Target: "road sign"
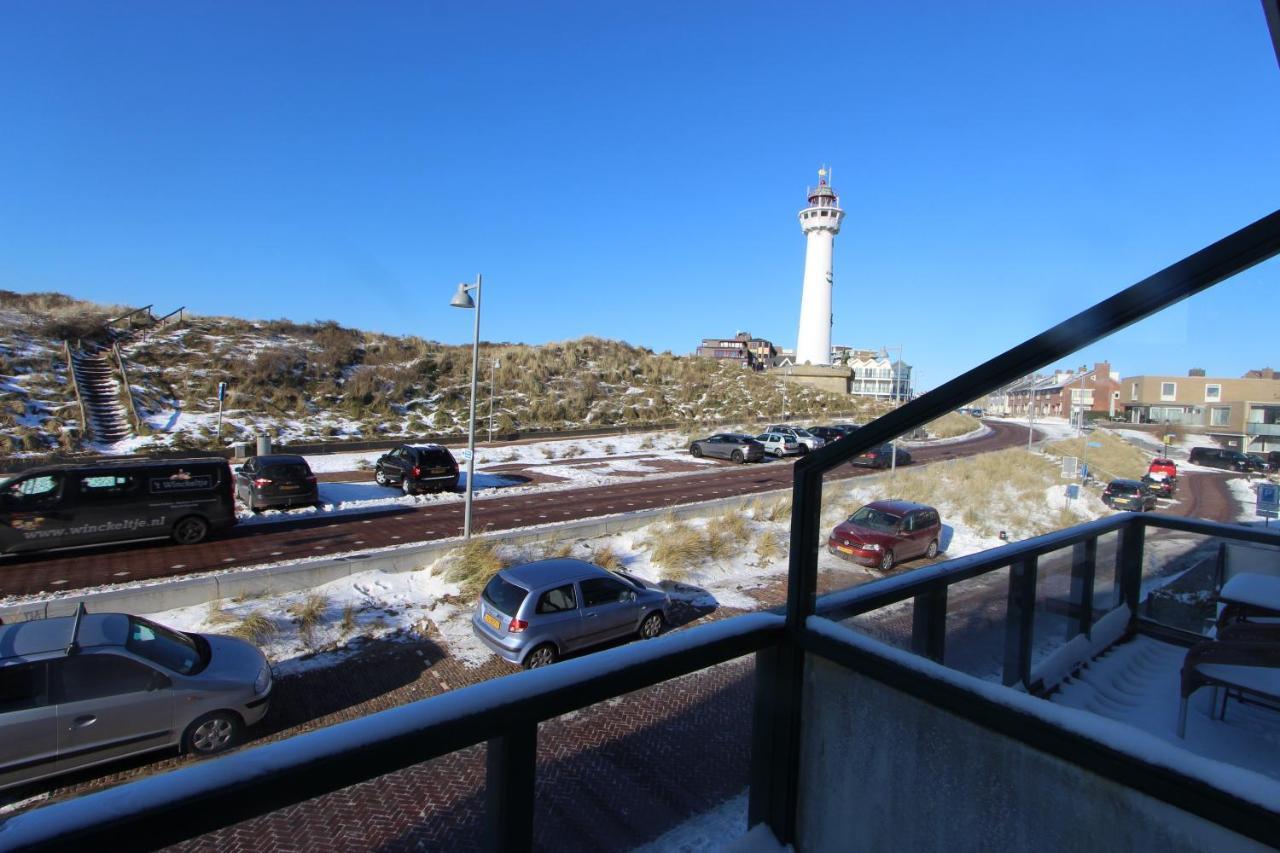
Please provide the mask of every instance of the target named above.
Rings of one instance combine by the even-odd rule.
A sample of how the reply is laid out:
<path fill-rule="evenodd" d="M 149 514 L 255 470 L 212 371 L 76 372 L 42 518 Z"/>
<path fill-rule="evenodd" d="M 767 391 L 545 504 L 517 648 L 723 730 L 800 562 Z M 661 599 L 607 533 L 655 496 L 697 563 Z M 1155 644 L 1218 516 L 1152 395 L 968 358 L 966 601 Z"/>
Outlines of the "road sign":
<path fill-rule="evenodd" d="M 227 383 L 224 381 L 218 383 L 217 392 L 217 398 L 220 402 L 226 399 Z"/>
<path fill-rule="evenodd" d="M 461 451 L 461 454 L 463 461 L 470 461 L 472 457 L 472 451 L 469 449 L 465 449 Z"/>
<path fill-rule="evenodd" d="M 1094 442 L 1090 441 L 1092 442 L 1087 442 L 1087 447 L 1094 448 L 1099 448 L 1103 445 L 1099 442 Z"/>
<path fill-rule="evenodd" d="M 1066 497 L 1070 500 L 1074 500 L 1079 498 L 1079 492 L 1080 488 L 1078 484 L 1071 484 L 1066 487 Z"/>
<path fill-rule="evenodd" d="M 1256 515 L 1268 518 L 1280 515 L 1280 485 L 1272 483 L 1260 483 L 1257 489 Z"/>
<path fill-rule="evenodd" d="M 1061 477 L 1068 479 L 1075 479 L 1078 474 L 1078 461 L 1077 457 L 1071 456 L 1062 457 L 1062 468 Z"/>

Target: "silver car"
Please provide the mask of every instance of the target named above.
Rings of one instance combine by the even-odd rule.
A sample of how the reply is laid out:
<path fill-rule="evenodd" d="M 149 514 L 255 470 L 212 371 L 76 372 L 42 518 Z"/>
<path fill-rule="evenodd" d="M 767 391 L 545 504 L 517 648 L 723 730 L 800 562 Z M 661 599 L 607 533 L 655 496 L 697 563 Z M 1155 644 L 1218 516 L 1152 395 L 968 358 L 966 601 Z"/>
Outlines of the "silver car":
<path fill-rule="evenodd" d="M 753 436 L 733 433 L 722 433 L 692 442 L 690 452 L 693 457 L 714 457 L 728 459 L 740 463 L 763 460 L 765 449 Z"/>
<path fill-rule="evenodd" d="M 508 661 L 532 669 L 550 664 L 570 652 L 633 634 L 645 639 L 657 636 L 669 619 L 670 598 L 660 587 L 625 573 L 609 571 L 582 560 L 565 558 L 544 560 L 505 569 L 493 577 L 483 591 L 472 618 L 473 631 L 493 652 Z"/>
<path fill-rule="evenodd" d="M 771 425 L 767 428 L 767 432 L 783 434 L 792 437 L 803 449 L 799 452 L 804 453 L 822 448 L 826 444 L 823 439 L 809 432 L 805 428 L 786 425 Z"/>
<path fill-rule="evenodd" d="M 178 632 L 136 616 L 114 613 L 87 614 L 82 611 L 73 616 L 35 620 L 0 626 L 0 789 L 156 749 L 177 747 L 198 755 L 210 755 L 231 747 L 244 727 L 258 722 L 266 713 L 272 685 L 271 669 L 260 649 L 240 639 Z"/>
<path fill-rule="evenodd" d="M 778 457 L 789 455 L 796 455 L 801 453 L 801 445 L 792 436 L 769 432 L 760 435 L 755 438 L 763 446 L 766 453 Z"/>

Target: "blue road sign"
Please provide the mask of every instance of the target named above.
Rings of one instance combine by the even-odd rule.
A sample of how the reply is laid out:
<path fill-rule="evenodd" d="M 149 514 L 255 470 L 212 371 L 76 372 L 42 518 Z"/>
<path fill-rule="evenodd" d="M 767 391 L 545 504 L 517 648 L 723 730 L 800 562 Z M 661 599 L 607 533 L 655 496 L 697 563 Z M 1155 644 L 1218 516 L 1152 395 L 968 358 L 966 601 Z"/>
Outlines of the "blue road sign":
<path fill-rule="evenodd" d="M 217 399 L 220 401 L 224 401 L 226 396 L 227 384 L 226 382 L 219 382 L 217 390 Z"/>
<path fill-rule="evenodd" d="M 1087 442 L 1087 447 L 1099 448 L 1103 445 L 1099 442 L 1094 442 Z"/>
<path fill-rule="evenodd" d="M 1073 500 L 1079 498 L 1079 485 L 1075 484 L 1067 485 L 1066 494 L 1066 498 Z"/>
<path fill-rule="evenodd" d="M 1257 488 L 1257 494 L 1256 515 L 1266 517 L 1272 517 L 1280 514 L 1280 486 L 1273 483 L 1260 483 Z"/>

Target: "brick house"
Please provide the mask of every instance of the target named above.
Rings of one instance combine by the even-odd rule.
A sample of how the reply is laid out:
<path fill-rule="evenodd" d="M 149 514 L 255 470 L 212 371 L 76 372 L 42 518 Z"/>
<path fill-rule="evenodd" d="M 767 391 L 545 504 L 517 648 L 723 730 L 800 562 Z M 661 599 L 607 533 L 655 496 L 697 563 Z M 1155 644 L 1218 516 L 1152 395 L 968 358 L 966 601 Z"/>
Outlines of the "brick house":
<path fill-rule="evenodd" d="M 1076 370 L 1056 370 L 1052 376 L 1033 376 L 1012 385 L 998 395 L 999 401 L 992 403 L 997 411 L 1003 410 L 1009 416 L 1026 416 L 1032 408 L 1036 417 L 1062 417 L 1072 419 L 1082 408 L 1088 418 L 1102 418 L 1118 416 L 1119 410 L 1121 380 L 1118 372 L 1113 370 L 1108 362 L 1097 362 L 1092 369 L 1082 366 Z"/>
<path fill-rule="evenodd" d="M 735 362 L 744 367 L 749 367 L 755 370 L 763 370 L 771 364 L 776 354 L 775 346 L 768 340 L 754 337 L 748 332 L 737 332 L 733 338 L 704 338 L 696 351 L 697 356 Z"/>

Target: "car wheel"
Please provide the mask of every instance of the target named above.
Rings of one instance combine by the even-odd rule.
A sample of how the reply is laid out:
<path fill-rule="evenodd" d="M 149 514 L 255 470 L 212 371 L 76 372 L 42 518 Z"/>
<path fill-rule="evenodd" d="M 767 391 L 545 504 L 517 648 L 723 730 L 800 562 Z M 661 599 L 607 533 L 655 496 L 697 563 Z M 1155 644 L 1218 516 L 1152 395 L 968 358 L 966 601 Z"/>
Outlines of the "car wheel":
<path fill-rule="evenodd" d="M 704 455 L 699 445 L 693 444 L 690 449 L 690 454 L 696 458 L 700 458 Z"/>
<path fill-rule="evenodd" d="M 188 516 L 181 519 L 175 524 L 171 535 L 175 542 L 186 545 L 196 544 L 205 539 L 209 530 L 209 524 L 200 516 Z"/>
<path fill-rule="evenodd" d="M 382 468 L 378 467 L 375 471 L 375 481 L 378 485 L 383 486 L 389 485 L 389 480 L 386 474 Z"/>
<path fill-rule="evenodd" d="M 809 451 L 808 446 L 802 443 L 798 445 L 798 455 L 802 456 L 806 455 Z"/>
<path fill-rule="evenodd" d="M 643 639 L 652 639 L 658 636 L 662 629 L 664 621 L 662 614 L 656 611 L 646 616 L 639 626 L 639 636 Z"/>
<path fill-rule="evenodd" d="M 402 491 L 405 496 L 412 496 L 417 493 L 412 482 L 407 476 L 402 479 L 401 483 Z"/>
<path fill-rule="evenodd" d="M 894 555 L 892 550 L 886 550 L 881 558 L 879 566 L 882 571 L 888 571 L 892 569 L 894 564 Z"/>
<path fill-rule="evenodd" d="M 744 454 L 740 451 L 734 451 L 731 455 L 731 460 L 736 463 L 744 463 Z"/>
<path fill-rule="evenodd" d="M 937 540 L 932 540 L 927 548 L 925 555 L 927 558 L 932 559 L 937 556 L 939 549 Z"/>
<path fill-rule="evenodd" d="M 237 742 L 242 722 L 237 715 L 228 711 L 216 711 L 199 718 L 191 723 L 184 734 L 182 744 L 184 752 L 200 756 L 211 756 L 227 750 Z"/>
<path fill-rule="evenodd" d="M 548 666 L 554 663 L 557 659 L 557 655 L 555 647 L 549 644 L 543 644 L 532 650 L 523 660 L 523 667 L 526 669 L 533 669 Z"/>

